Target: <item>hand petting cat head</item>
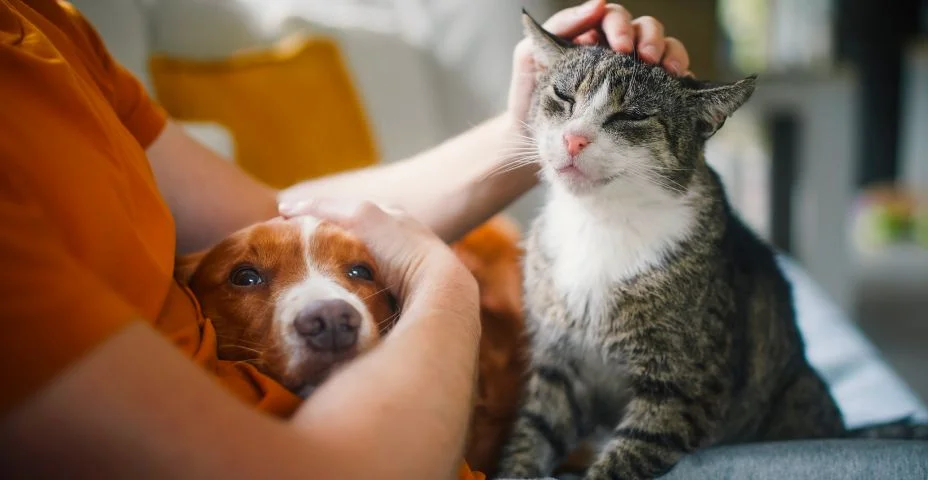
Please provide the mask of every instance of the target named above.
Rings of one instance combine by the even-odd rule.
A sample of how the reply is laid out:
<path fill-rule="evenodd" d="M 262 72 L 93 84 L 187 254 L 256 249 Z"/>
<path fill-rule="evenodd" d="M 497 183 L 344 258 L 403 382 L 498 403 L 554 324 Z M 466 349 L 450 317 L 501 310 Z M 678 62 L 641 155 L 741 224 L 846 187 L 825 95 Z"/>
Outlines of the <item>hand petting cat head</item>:
<path fill-rule="evenodd" d="M 531 39 L 535 48 L 534 57 L 541 67 L 529 118 L 529 125 L 536 143 L 544 177 L 550 184 L 576 195 L 587 195 L 614 189 L 659 189 L 661 194 L 680 195 L 686 192 L 694 171 L 704 167 L 702 152 L 705 143 L 753 93 L 756 79 L 753 75 L 734 83 L 714 84 L 672 76 L 659 66 L 645 63 L 632 56 L 617 53 L 605 47 L 571 44 L 547 32 L 526 13 L 522 13 L 525 35 Z"/>

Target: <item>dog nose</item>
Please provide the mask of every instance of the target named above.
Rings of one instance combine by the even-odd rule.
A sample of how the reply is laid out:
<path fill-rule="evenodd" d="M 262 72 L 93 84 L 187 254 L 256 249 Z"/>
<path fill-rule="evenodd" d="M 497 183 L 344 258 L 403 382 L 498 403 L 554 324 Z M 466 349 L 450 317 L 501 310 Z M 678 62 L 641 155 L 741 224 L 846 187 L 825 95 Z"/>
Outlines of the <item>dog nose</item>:
<path fill-rule="evenodd" d="M 295 320 L 294 325 L 297 332 L 304 337 L 310 347 L 319 351 L 339 352 L 356 345 L 358 332 L 361 322 L 361 314 L 345 300 L 335 299 L 315 301 L 304 307 Z"/>
<path fill-rule="evenodd" d="M 568 152 L 571 157 L 577 156 L 585 147 L 589 145 L 590 141 L 588 137 L 581 135 L 568 133 L 564 135 L 564 139 Z"/>

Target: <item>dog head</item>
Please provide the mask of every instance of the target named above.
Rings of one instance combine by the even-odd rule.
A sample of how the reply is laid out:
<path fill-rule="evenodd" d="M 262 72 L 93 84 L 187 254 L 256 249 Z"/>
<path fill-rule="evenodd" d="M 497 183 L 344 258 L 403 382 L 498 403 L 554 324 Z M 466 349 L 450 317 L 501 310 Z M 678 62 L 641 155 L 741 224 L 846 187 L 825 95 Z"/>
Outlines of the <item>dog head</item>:
<path fill-rule="evenodd" d="M 207 251 L 178 259 L 175 270 L 178 280 L 187 285 L 198 299 L 204 314 L 213 324 L 217 335 L 218 351 L 220 359 L 250 362 L 293 392 L 306 396 L 338 366 L 371 349 L 394 323 L 398 313 L 395 300 L 385 284 L 370 253 L 361 241 L 334 224 L 308 217 L 284 220 L 279 218 L 238 231 Z"/>

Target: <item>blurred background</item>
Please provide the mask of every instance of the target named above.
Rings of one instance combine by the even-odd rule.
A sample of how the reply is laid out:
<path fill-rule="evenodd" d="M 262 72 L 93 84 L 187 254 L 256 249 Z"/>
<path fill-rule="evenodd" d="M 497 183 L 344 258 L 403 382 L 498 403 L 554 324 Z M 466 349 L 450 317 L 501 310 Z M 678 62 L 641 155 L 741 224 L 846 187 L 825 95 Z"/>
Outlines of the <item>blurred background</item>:
<path fill-rule="evenodd" d="M 706 156 L 724 177 L 733 204 L 760 234 L 799 262 L 834 303 L 861 328 L 923 399 L 928 398 L 928 183 L 928 0 L 627 0 L 622 3 L 635 15 L 654 15 L 688 47 L 697 77 L 729 81 L 753 72 L 761 75 L 754 98 L 711 140 Z M 204 143 L 229 159 L 264 169 L 271 157 L 346 158 L 349 165 L 402 159 L 434 145 L 503 110 L 513 47 L 522 36 L 518 13 L 524 5 L 538 20 L 577 2 L 560 0 L 78 0 L 74 2 L 98 29 L 115 57 L 140 77 L 150 91 Z M 537 190 L 513 206 L 509 212 L 525 226 L 535 213 L 544 193 Z M 329 159 L 330 169 L 305 170 L 304 176 L 337 170 L 341 164 Z M 369 139 L 343 135 L 359 124 Z"/>

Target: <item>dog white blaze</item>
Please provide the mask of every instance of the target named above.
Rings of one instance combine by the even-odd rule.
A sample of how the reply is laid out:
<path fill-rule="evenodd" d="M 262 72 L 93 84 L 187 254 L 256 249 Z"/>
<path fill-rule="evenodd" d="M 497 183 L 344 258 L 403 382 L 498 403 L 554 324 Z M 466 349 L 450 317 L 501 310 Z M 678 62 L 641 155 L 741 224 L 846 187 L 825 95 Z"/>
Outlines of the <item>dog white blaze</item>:
<path fill-rule="evenodd" d="M 310 303 L 319 300 L 340 299 L 345 301 L 357 310 L 361 316 L 361 323 L 358 333 L 358 345 L 361 350 L 366 349 L 372 341 L 375 325 L 372 314 L 362 300 L 356 295 L 331 278 L 322 264 L 325 260 L 316 257 L 313 250 L 317 242 L 314 235 L 321 221 L 308 216 L 297 217 L 303 248 L 303 260 L 305 264 L 305 273 L 304 277 L 279 293 L 275 301 L 274 321 L 278 326 L 285 344 L 292 354 L 288 362 L 288 370 L 297 369 L 305 360 L 304 339 L 296 333 L 293 324 L 301 310 Z"/>

